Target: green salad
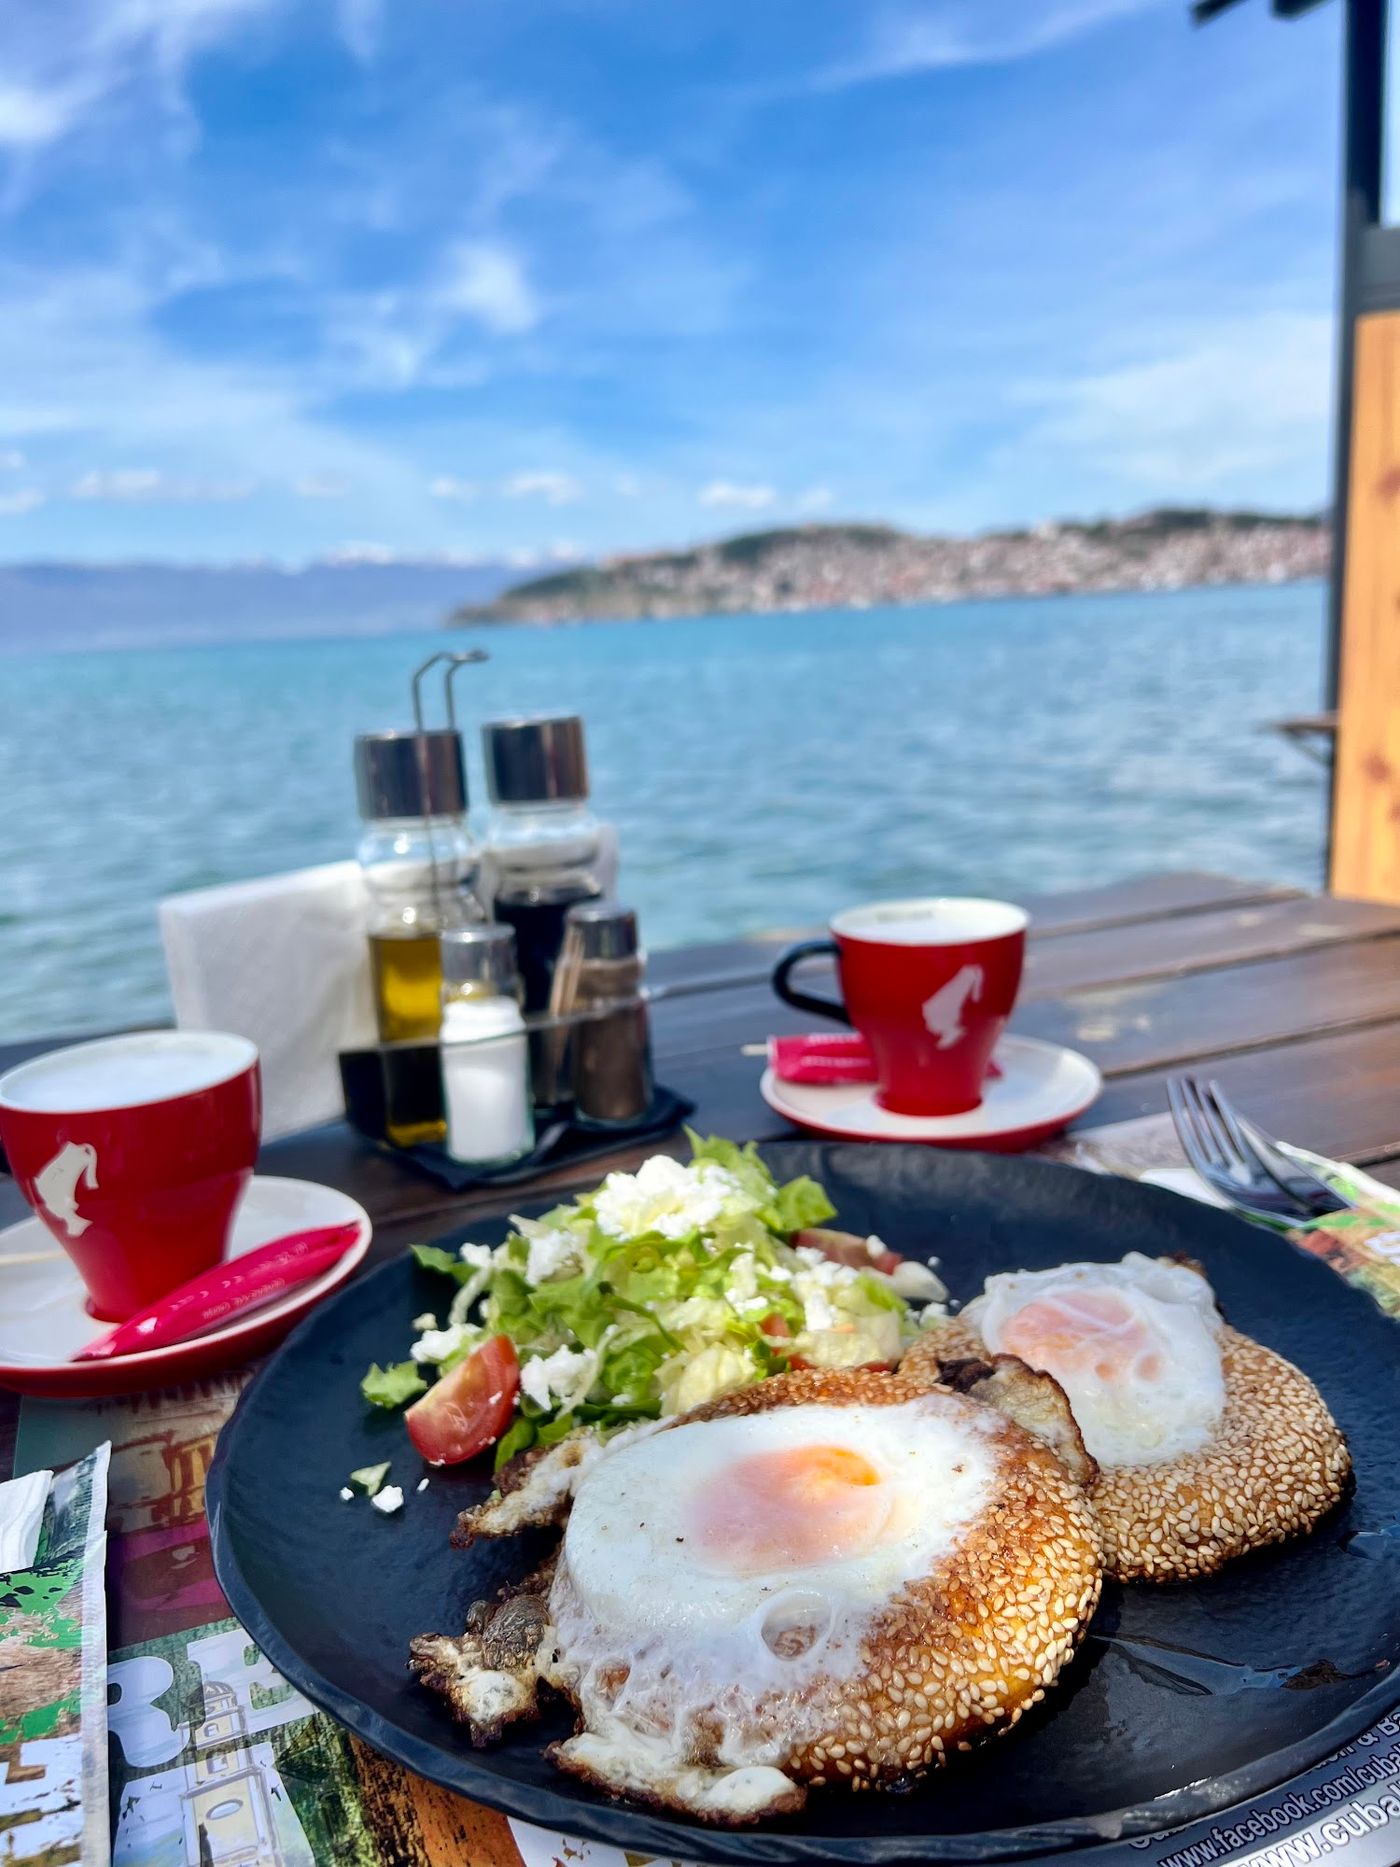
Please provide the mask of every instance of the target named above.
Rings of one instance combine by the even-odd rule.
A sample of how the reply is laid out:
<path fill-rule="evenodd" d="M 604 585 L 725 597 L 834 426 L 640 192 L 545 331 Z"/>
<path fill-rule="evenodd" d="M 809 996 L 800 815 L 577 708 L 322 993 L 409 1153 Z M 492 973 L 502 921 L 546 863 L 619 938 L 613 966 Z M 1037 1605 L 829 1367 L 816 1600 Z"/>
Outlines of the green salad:
<path fill-rule="evenodd" d="M 437 1427 L 415 1430 L 415 1423 L 453 1410 L 447 1394 L 472 1388 L 468 1409 L 492 1420 L 496 1466 L 533 1445 L 551 1445 L 582 1424 L 606 1430 L 679 1412 L 793 1365 L 829 1368 L 894 1362 L 920 1326 L 920 1311 L 941 1313 L 942 1286 L 925 1265 L 895 1258 L 880 1242 L 817 1231 L 811 1244 L 801 1236 L 835 1214 L 824 1190 L 808 1176 L 778 1185 L 753 1147 L 691 1135 L 691 1163 L 656 1155 L 633 1174 L 611 1173 L 596 1190 L 533 1220 L 516 1217 L 502 1245 L 414 1246 L 418 1262 L 456 1285 L 442 1315 L 421 1314 L 408 1360 L 386 1367 L 372 1366 L 361 1387 L 367 1401 L 389 1408 L 412 1402 L 409 1432 L 433 1464 L 465 1457 Z M 841 1239 L 837 1257 L 824 1241 Z"/>

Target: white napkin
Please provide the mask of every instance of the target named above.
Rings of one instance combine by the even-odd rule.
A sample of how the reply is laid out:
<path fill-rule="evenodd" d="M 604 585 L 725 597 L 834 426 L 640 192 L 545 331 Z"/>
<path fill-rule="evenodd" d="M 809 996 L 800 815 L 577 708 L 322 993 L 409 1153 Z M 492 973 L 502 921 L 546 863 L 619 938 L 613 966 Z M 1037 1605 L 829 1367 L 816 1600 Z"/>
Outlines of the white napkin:
<path fill-rule="evenodd" d="M 178 1026 L 226 1031 L 249 1037 L 259 1048 L 264 1090 L 264 1140 L 311 1127 L 340 1116 L 344 1107 L 337 1060 L 340 1049 L 376 1042 L 369 954 L 365 932 L 368 896 L 358 863 L 345 862 L 179 895 L 161 901 L 159 919 Z"/>
<path fill-rule="evenodd" d="M 39 1470 L 0 1484 L 0 1577 L 30 1568 L 34 1561 L 53 1474 L 50 1470 Z"/>
<path fill-rule="evenodd" d="M 1144 1183 L 1168 1189 L 1203 1203 L 1230 1210 L 1229 1202 L 1206 1183 L 1191 1167 L 1153 1169 L 1143 1172 L 1137 1177 Z"/>

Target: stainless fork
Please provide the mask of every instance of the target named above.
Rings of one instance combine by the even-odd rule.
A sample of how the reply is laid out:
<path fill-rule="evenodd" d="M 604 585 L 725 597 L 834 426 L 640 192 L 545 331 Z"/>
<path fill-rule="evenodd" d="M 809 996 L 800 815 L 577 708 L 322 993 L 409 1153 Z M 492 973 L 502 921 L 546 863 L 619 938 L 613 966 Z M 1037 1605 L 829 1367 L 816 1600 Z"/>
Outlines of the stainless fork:
<path fill-rule="evenodd" d="M 1170 1109 L 1186 1158 L 1202 1178 L 1237 1208 L 1264 1217 L 1292 1222 L 1313 1220 L 1348 1208 L 1349 1203 L 1302 1163 L 1283 1153 L 1273 1138 L 1239 1113 L 1216 1083 L 1185 1075 L 1170 1078 L 1167 1085 Z"/>

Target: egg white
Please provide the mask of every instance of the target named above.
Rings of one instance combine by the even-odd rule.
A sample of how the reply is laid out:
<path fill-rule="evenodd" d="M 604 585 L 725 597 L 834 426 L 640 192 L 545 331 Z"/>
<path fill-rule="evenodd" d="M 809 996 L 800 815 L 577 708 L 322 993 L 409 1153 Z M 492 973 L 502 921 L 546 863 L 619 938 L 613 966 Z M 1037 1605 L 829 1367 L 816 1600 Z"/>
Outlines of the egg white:
<path fill-rule="evenodd" d="M 1135 1366 L 1103 1376 L 1084 1360 L 1064 1361 L 1051 1352 L 1033 1363 L 1055 1377 L 1064 1389 L 1089 1454 L 1104 1468 L 1163 1463 L 1203 1449 L 1217 1432 L 1226 1402 L 1219 1334 L 1221 1323 L 1209 1283 L 1191 1268 L 1130 1252 L 1119 1264 L 1071 1263 L 1047 1271 L 1000 1274 L 988 1279 L 983 1294 L 967 1305 L 961 1315 L 993 1353 L 1018 1353 L 1009 1337 L 1015 1317 L 1030 1303 L 1066 1293 L 1111 1289 L 1125 1299 L 1157 1363 L 1151 1377 Z"/>
<path fill-rule="evenodd" d="M 996 1450 L 981 1427 L 948 1417 L 924 1397 L 897 1405 L 800 1406 L 686 1424 L 633 1441 L 598 1459 L 578 1485 L 550 1605 L 564 1665 L 573 1672 L 590 1729 L 620 1720 L 677 1741 L 695 1716 L 721 1728 L 720 1759 L 730 1765 L 771 1763 L 801 1735 L 803 1685 L 819 1674 L 847 1676 L 859 1665 L 862 1635 L 907 1581 L 929 1573 L 984 1510 L 995 1480 Z M 873 1466 L 891 1493 L 887 1532 L 866 1547 L 839 1557 L 738 1573 L 696 1536 L 697 1511 L 734 1465 L 757 1454 L 834 1446 L 849 1449 Z M 752 1707 L 769 1690 L 791 1694 L 792 1714 L 783 1732 L 758 1734 Z M 792 1627 L 807 1644 L 793 1653 L 779 1636 Z"/>

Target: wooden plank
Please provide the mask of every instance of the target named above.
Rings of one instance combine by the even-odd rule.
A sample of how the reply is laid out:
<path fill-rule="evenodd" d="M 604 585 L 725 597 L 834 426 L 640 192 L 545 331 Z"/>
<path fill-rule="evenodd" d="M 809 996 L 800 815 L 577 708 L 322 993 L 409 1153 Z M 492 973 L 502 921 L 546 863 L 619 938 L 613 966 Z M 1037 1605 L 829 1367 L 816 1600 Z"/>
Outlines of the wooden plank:
<path fill-rule="evenodd" d="M 1270 1132 L 1336 1159 L 1390 1163 L 1381 1176 L 1400 1184 L 1400 1021 L 1313 1036 L 1233 1055 L 1197 1059 L 1194 1068 L 1220 1081 L 1231 1095 Z M 1162 1113 L 1167 1107 L 1165 1070 L 1120 1077 L 1108 1084 L 1099 1103 L 1078 1125 L 1087 1128 Z"/>
<path fill-rule="evenodd" d="M 1400 932 L 1400 907 L 1328 897 L 1299 897 L 1195 914 L 1184 924 L 1180 919 L 1163 919 L 1126 927 L 1091 930 L 1031 943 L 1022 998 L 1044 998 L 1105 983 L 1122 983 L 1141 978 L 1178 976 L 1219 966 L 1235 965 L 1340 942 L 1363 940 Z"/>
<path fill-rule="evenodd" d="M 1243 927 L 1228 914 L 1192 917 L 1192 939 L 1175 943 L 1160 936 L 1157 926 L 1120 932 L 1070 935 L 1038 951 L 1012 1028 L 1085 1050 L 1110 1071 L 1150 1067 L 1167 1057 L 1276 1041 L 1308 1029 L 1389 1017 L 1400 994 L 1400 952 L 1392 909 L 1374 904 L 1332 903 L 1306 898 L 1286 907 L 1288 917 Z M 658 1067 L 679 1087 L 690 1058 L 812 1028 L 816 1020 L 777 1001 L 766 982 L 656 1006 L 654 1028 Z M 834 991 L 831 967 L 816 963 L 803 981 L 820 994 Z M 1210 938 L 1194 939 L 1202 925 Z M 1348 939 L 1348 927 L 1366 936 Z M 1261 956 L 1243 962 L 1252 947 Z"/>
<path fill-rule="evenodd" d="M 1043 939 L 1098 928 L 1120 927 L 1205 913 L 1216 910 L 1302 898 L 1303 891 L 1285 885 L 1239 879 L 1203 872 L 1169 872 L 1147 875 L 1084 889 L 1021 897 L 1032 917 L 1032 939 Z M 653 983 L 664 985 L 725 978 L 736 984 L 766 978 L 782 949 L 800 939 L 822 936 L 822 927 L 761 932 L 741 940 L 660 950 L 650 955 L 648 973 Z"/>
<path fill-rule="evenodd" d="M 1304 891 L 1283 885 L 1200 872 L 1151 873 L 1086 889 L 1021 897 L 1032 916 L 1033 932 L 1041 936 L 1074 932 L 1096 927 L 1121 926 L 1168 917 L 1187 916 L 1219 907 L 1295 897 Z"/>
<path fill-rule="evenodd" d="M 381 1860 L 394 1862 L 396 1867 L 457 1867 L 469 1861 L 472 1867 L 521 1867 L 521 1858 L 506 1817 L 418 1777 L 378 1754 L 356 1737 L 349 1738 L 361 1791 L 363 1812 Z"/>
<path fill-rule="evenodd" d="M 1336 892 L 1390 902 L 1400 901 L 1400 627 L 1396 627 L 1400 598 L 1400 312 L 1386 311 L 1359 317 L 1354 330 L 1353 406 L 1343 598 L 1338 725 L 1334 770 L 1330 880 Z"/>
<path fill-rule="evenodd" d="M 1185 1064 L 1196 1058 L 1265 1047 L 1287 1039 L 1400 1017 L 1400 938 L 1391 936 L 1352 944 L 1330 946 L 1246 965 L 1075 992 L 1058 1000 L 1028 1004 L 1017 1011 L 1015 1029 L 1086 1051 L 1110 1076 Z"/>

